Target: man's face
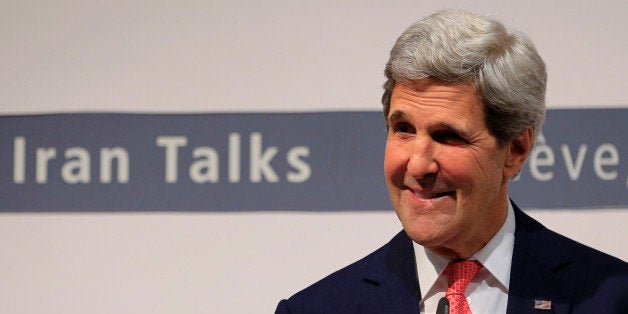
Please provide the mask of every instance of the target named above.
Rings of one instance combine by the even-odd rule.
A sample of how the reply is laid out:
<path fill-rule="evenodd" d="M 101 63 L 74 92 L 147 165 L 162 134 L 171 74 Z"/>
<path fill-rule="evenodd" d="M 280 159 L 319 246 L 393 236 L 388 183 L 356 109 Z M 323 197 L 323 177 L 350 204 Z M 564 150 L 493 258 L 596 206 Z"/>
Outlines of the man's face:
<path fill-rule="evenodd" d="M 387 118 L 389 126 L 385 155 L 384 169 L 391 202 L 407 234 L 416 242 L 443 256 L 451 258 L 467 258 L 485 245 L 505 221 L 507 209 L 507 179 L 516 172 L 508 161 L 511 150 L 508 144 L 503 148 L 498 147 L 497 141 L 485 125 L 482 106 L 472 84 L 449 84 L 422 80 L 411 86 L 397 84 L 393 89 L 389 114 Z"/>

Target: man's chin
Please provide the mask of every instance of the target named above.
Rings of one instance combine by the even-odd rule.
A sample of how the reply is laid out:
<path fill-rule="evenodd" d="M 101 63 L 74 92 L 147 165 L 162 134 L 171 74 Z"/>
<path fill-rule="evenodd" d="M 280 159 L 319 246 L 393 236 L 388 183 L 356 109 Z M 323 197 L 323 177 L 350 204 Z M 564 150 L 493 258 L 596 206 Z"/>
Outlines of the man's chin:
<path fill-rule="evenodd" d="M 442 242 L 442 238 L 441 233 L 437 232 L 434 230 L 426 230 L 426 228 L 414 227 L 411 226 L 404 229 L 407 235 L 416 243 L 426 247 L 431 247 L 440 245 Z"/>

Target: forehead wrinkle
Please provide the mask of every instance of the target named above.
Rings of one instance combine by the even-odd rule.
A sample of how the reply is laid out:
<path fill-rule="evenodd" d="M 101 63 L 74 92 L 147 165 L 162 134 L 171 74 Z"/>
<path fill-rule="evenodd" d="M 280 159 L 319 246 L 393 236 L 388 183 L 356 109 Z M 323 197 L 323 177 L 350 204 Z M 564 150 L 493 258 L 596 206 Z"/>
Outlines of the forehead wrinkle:
<path fill-rule="evenodd" d="M 391 98 L 391 108 L 394 102 L 401 105 L 406 105 L 423 107 L 425 106 L 430 107 L 434 106 L 444 108 L 465 116 L 471 113 L 480 111 L 483 116 L 483 106 L 477 95 L 475 87 L 467 84 L 450 84 L 442 85 L 431 83 L 433 84 L 411 85 L 398 84 L 393 90 L 393 94 Z M 468 94 L 472 91 L 472 95 Z"/>
<path fill-rule="evenodd" d="M 463 114 L 461 107 L 470 106 L 465 96 L 465 92 L 460 90 L 453 90 L 446 87 L 436 86 L 432 86 L 431 90 L 427 91 L 413 89 L 412 87 L 401 85 L 393 91 L 393 95 L 391 98 L 391 104 L 396 103 L 422 107 L 425 106 L 436 106 L 459 112 L 459 113 Z"/>

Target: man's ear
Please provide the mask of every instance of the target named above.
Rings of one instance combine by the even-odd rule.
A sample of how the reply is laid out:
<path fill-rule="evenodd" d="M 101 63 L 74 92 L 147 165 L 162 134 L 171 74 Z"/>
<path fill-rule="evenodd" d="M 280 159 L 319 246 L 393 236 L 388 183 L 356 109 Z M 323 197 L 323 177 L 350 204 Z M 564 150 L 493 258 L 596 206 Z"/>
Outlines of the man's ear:
<path fill-rule="evenodd" d="M 508 146 L 508 154 L 506 157 L 504 171 L 504 175 L 509 178 L 514 177 L 519 171 L 524 163 L 530 152 L 532 148 L 534 140 L 534 129 L 531 127 L 526 130 L 520 135 L 507 144 Z"/>

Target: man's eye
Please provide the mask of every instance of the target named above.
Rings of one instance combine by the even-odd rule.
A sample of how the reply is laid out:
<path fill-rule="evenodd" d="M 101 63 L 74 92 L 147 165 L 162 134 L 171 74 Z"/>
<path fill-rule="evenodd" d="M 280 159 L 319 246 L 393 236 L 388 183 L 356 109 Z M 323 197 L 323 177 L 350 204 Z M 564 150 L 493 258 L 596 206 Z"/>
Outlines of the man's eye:
<path fill-rule="evenodd" d="M 405 123 L 398 123 L 394 125 L 393 130 L 396 133 L 412 133 L 413 131 L 412 127 L 409 124 Z"/>
<path fill-rule="evenodd" d="M 447 131 L 443 131 L 441 132 L 435 132 L 432 136 L 435 141 L 439 143 L 450 145 L 459 145 L 466 144 L 467 142 L 463 137 L 458 134 L 454 132 Z"/>

